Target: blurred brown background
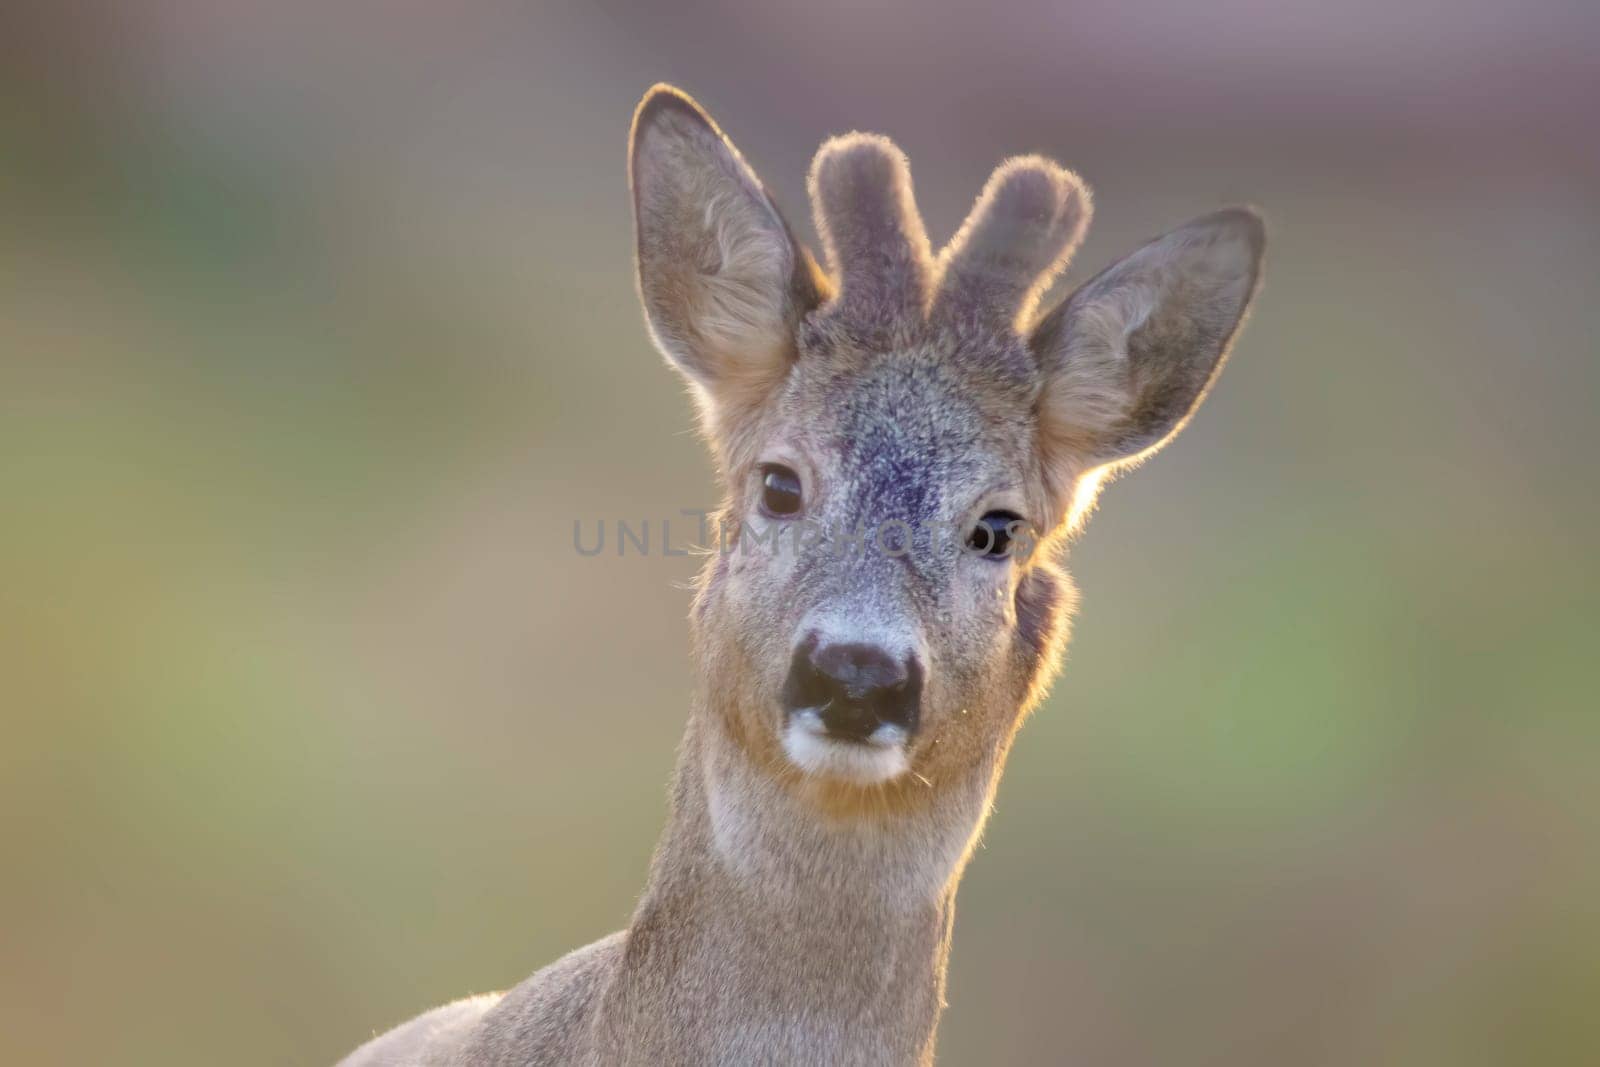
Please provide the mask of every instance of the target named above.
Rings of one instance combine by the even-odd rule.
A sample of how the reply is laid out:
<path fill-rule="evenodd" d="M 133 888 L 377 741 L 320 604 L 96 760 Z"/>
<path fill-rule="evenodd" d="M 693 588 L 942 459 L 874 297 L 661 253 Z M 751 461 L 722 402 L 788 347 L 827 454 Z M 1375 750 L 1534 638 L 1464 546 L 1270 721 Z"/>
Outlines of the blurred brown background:
<path fill-rule="evenodd" d="M 716 501 L 681 388 L 648 347 L 632 288 L 623 145 L 632 104 L 657 79 L 694 92 L 736 139 L 805 233 L 803 169 L 821 138 L 856 127 L 891 134 L 911 155 L 930 232 L 942 241 L 1003 155 L 1040 150 L 1080 170 L 1098 191 L 1098 218 L 1073 280 L 1183 219 L 1233 201 L 1258 203 L 1272 227 L 1265 292 L 1219 387 L 1179 444 L 1110 491 L 1072 560 L 1085 597 L 1066 675 L 1022 735 L 988 835 L 962 890 L 942 1063 L 1501 1065 L 1594 1063 L 1600 1047 L 1600 729 L 1596 715 L 1596 266 L 1600 243 L 1598 9 L 1575 3 L 1129 4 L 1083 9 L 1035 0 L 975 12 L 933 3 L 616 4 L 130 1 L 6 10 L 0 38 L 0 1062 L 18 1064 L 325 1064 L 403 1016 L 470 991 L 498 988 L 625 922 L 648 861 L 690 686 L 684 619 L 692 559 L 575 555 L 572 522 L 658 517 Z"/>

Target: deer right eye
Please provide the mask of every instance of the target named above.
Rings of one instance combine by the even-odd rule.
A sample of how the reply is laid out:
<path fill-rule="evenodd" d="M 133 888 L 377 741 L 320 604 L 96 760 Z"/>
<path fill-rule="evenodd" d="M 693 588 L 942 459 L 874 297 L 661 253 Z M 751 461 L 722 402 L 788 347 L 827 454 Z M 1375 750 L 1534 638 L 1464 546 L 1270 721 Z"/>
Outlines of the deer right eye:
<path fill-rule="evenodd" d="M 968 535 L 967 549 L 987 559 L 1003 559 L 1012 554 L 1014 535 L 1021 522 L 1020 517 L 1013 512 L 997 510 L 984 514 Z"/>
<path fill-rule="evenodd" d="M 793 470 L 777 464 L 767 464 L 762 469 L 762 504 L 764 512 L 775 517 L 785 517 L 799 513 L 802 501 L 800 480 Z"/>

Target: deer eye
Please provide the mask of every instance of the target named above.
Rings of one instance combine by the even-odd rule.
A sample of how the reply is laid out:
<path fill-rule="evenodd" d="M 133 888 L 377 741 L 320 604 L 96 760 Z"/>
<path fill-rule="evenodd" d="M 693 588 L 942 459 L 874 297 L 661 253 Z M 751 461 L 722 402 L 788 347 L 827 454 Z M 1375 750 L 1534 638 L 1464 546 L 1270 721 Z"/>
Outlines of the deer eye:
<path fill-rule="evenodd" d="M 769 516 L 780 517 L 795 515 L 800 509 L 802 500 L 800 480 L 793 470 L 777 464 L 764 464 L 762 468 L 762 508 Z"/>
<path fill-rule="evenodd" d="M 1013 534 L 1022 520 L 1017 514 L 1007 511 L 997 510 L 984 514 L 968 534 L 967 549 L 988 559 L 1002 559 L 1010 556 L 1013 546 Z"/>

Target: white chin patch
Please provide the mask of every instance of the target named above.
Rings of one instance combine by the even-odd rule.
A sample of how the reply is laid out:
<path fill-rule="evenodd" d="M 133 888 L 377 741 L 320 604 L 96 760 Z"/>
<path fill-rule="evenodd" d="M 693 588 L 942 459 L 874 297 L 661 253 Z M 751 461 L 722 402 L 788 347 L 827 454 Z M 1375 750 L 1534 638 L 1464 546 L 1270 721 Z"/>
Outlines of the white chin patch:
<path fill-rule="evenodd" d="M 790 760 L 806 774 L 835 778 L 864 785 L 886 782 L 904 773 L 909 768 L 905 747 L 906 731 L 897 725 L 883 724 L 864 742 L 844 741 L 829 737 L 817 711 L 809 708 L 795 712 L 789 716 L 782 735 L 782 744 Z"/>

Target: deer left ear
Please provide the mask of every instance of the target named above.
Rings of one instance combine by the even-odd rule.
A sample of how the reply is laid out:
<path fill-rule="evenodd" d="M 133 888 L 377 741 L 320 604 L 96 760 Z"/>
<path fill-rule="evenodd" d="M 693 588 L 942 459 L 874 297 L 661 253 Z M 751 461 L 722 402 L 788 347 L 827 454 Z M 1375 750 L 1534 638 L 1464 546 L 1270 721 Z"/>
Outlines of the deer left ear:
<path fill-rule="evenodd" d="M 1028 341 L 1045 373 L 1037 418 L 1047 475 L 1057 499 L 1070 500 L 1086 472 L 1132 463 L 1156 451 L 1180 429 L 1200 403 L 1219 370 L 1258 285 L 1265 229 L 1255 212 L 1238 207 L 1203 216 L 1156 239 L 1092 279 L 1041 320 Z"/>
<path fill-rule="evenodd" d="M 762 402 L 787 371 L 793 357 L 794 330 L 800 316 L 819 302 L 819 275 L 809 253 L 798 244 L 756 175 L 711 119 L 691 98 L 670 86 L 658 85 L 645 95 L 635 115 L 630 142 L 630 174 L 635 213 L 639 291 L 653 339 L 669 361 L 691 381 L 715 436 L 743 411 Z"/>

